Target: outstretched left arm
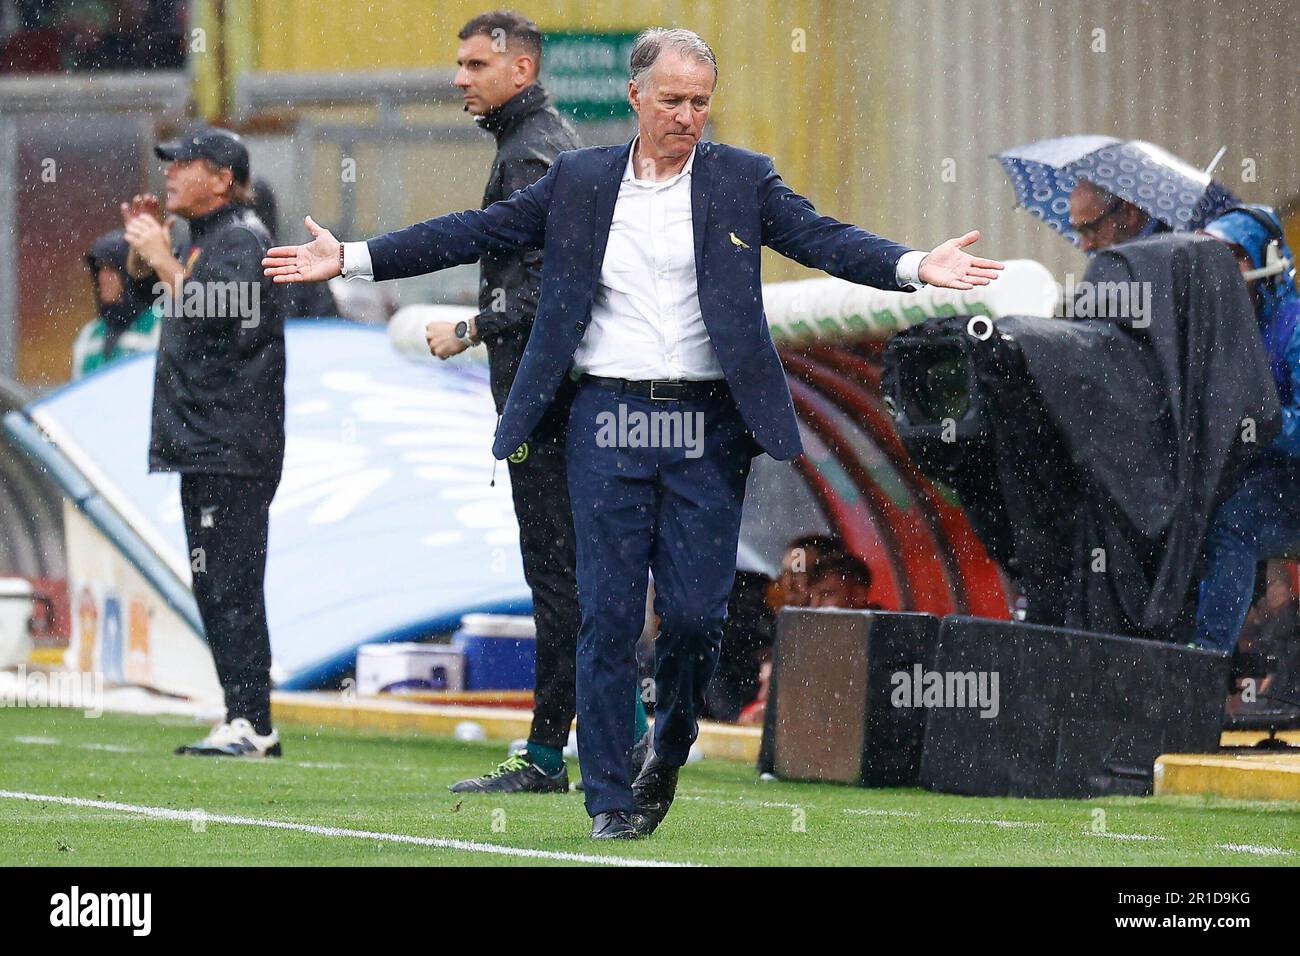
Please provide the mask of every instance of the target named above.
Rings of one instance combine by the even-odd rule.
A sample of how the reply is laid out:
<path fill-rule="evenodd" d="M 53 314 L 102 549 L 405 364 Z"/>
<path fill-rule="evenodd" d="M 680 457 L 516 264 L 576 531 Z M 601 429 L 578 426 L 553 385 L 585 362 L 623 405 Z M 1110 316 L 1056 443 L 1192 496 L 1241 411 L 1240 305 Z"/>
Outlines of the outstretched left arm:
<path fill-rule="evenodd" d="M 899 260 L 912 249 L 853 225 L 819 214 L 808 199 L 796 193 L 785 184 L 769 160 L 760 187 L 760 196 L 763 243 L 790 259 L 855 283 L 891 290 L 901 290 L 897 274 Z M 979 239 L 979 232 L 974 231 L 939 245 L 922 259 L 918 272 L 919 279 L 928 284 L 962 290 L 986 284 L 995 278 L 1002 265 L 996 261 L 970 256 L 963 248 Z"/>

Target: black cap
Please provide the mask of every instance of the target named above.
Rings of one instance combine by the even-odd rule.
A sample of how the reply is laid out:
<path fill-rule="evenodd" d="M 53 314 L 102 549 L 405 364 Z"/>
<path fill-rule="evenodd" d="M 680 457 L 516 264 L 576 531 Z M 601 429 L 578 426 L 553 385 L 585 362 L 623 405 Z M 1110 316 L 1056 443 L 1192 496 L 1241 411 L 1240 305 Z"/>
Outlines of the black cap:
<path fill-rule="evenodd" d="M 154 152 L 159 158 L 166 161 L 184 161 L 203 158 L 211 161 L 218 166 L 231 169 L 236 182 L 242 185 L 249 183 L 250 163 L 248 151 L 241 137 L 228 130 L 212 127 L 195 132 L 183 138 L 155 145 Z"/>

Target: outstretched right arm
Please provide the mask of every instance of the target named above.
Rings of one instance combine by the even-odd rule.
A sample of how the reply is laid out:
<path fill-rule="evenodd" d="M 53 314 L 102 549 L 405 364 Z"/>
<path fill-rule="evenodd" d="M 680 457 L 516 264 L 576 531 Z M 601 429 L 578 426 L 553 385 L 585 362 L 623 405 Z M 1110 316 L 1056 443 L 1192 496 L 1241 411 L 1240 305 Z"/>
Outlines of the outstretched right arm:
<path fill-rule="evenodd" d="M 394 279 L 429 273 L 456 265 L 476 262 L 486 250 L 540 250 L 544 241 L 546 215 L 560 161 L 540 180 L 485 208 L 443 215 L 366 241 L 375 281 Z M 340 242 L 328 231 L 318 226 L 308 216 L 308 228 L 315 238 L 309 243 L 298 246 L 283 246 L 270 249 L 263 260 L 264 271 L 278 283 L 326 280 L 340 274 Z"/>

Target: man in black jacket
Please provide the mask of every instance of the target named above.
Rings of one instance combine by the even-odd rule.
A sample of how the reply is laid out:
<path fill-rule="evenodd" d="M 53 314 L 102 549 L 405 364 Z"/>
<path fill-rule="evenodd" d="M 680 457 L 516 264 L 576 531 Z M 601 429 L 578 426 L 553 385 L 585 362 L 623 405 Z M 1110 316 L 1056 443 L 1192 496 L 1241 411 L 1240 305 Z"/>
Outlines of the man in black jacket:
<path fill-rule="evenodd" d="M 567 792 L 569 780 L 562 753 L 575 712 L 576 637 L 580 622 L 575 576 L 576 554 L 564 456 L 568 400 L 557 402 L 531 437 L 508 461 L 526 579 L 532 592 L 537 633 L 534 713 L 527 748 L 482 777 L 461 781 L 452 787 L 453 792 Z M 471 19 L 460 32 L 455 85 L 464 92 L 465 109 L 496 138 L 497 150 L 482 203 L 485 208 L 544 177 L 559 152 L 581 146 L 573 127 L 557 113 L 537 79 L 542 51 L 541 35 L 533 21 L 512 11 L 494 11 Z M 426 331 L 431 351 L 443 360 L 482 340 L 488 349 L 491 389 L 498 413 L 502 410 L 530 334 L 540 292 L 542 256 L 540 251 L 489 253 L 480 260 L 479 314 L 466 324 L 430 323 Z"/>
<path fill-rule="evenodd" d="M 271 244 L 266 228 L 249 207 L 249 154 L 239 137 L 223 129 L 206 129 L 154 148 L 166 165 L 166 210 L 189 221 L 188 247 L 175 251 L 156 196 L 138 196 L 123 208 L 129 275 L 145 284 L 163 318 L 156 362 L 149 469 L 158 472 L 179 472 L 182 509 L 191 562 L 193 590 L 225 697 L 226 717 L 203 741 L 176 751 L 209 756 L 255 757 L 280 756 L 281 746 L 270 717 L 270 646 L 264 596 L 269 507 L 280 479 L 284 452 L 285 348 L 277 288 L 263 276 L 260 261 Z"/>

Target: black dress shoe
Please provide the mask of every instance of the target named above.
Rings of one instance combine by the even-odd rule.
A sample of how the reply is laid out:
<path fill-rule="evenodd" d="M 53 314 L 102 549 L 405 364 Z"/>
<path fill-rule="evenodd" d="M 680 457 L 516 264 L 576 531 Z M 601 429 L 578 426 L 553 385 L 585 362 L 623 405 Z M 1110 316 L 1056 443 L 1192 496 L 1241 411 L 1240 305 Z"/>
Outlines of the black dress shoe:
<path fill-rule="evenodd" d="M 591 835 L 593 839 L 636 839 L 639 835 L 627 812 L 617 810 L 597 814 L 592 820 L 592 831 Z"/>
<path fill-rule="evenodd" d="M 632 821 L 639 836 L 647 836 L 653 833 L 665 817 L 674 799 L 678 779 L 679 767 L 668 765 L 660 761 L 657 755 L 651 753 L 632 785 L 635 806 Z"/>

